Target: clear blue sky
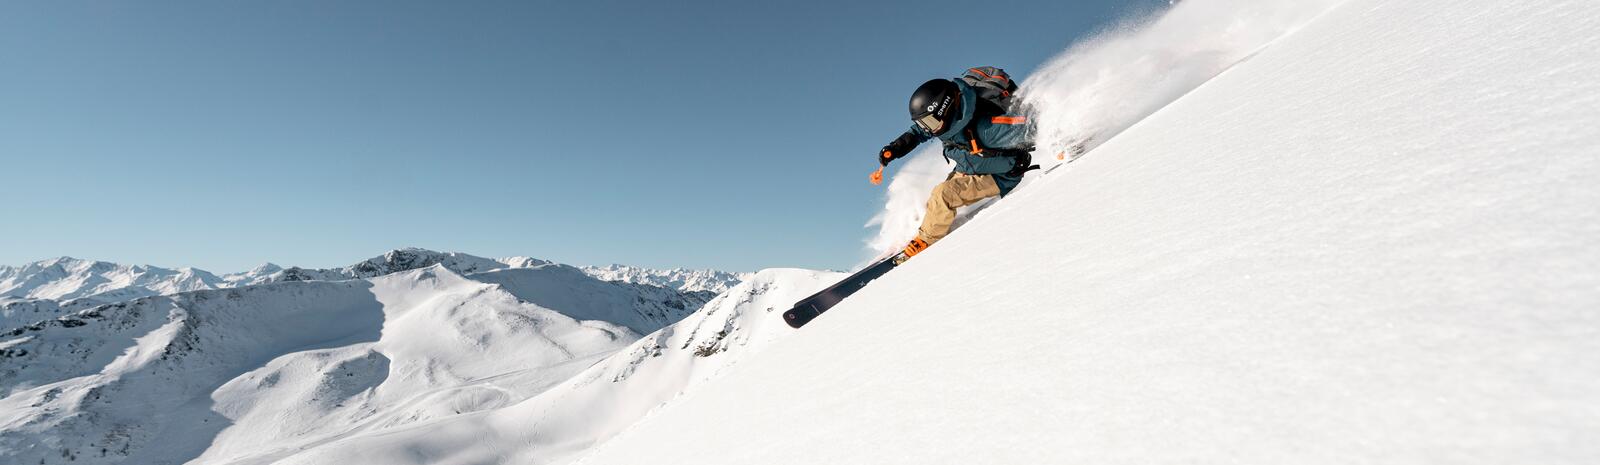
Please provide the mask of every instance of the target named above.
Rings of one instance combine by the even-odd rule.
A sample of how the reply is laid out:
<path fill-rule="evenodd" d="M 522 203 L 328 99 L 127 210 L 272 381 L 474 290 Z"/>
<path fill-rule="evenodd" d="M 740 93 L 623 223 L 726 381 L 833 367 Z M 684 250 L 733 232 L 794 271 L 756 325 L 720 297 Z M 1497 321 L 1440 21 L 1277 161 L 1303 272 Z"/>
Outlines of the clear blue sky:
<path fill-rule="evenodd" d="M 862 224 L 881 207 L 881 188 L 866 183 L 875 151 L 909 125 L 904 106 L 910 90 L 926 79 L 950 76 L 971 65 L 997 65 L 1021 77 L 1071 43 L 1132 9 L 1161 1 L 1018 2 L 486 1 L 464 2 L 360 1 L 22 1 L 0 3 L 0 165 L 6 193 L 0 204 L 0 265 L 64 256 L 236 272 L 263 262 L 315 267 L 343 265 L 396 247 L 413 246 L 487 256 L 526 255 L 575 264 L 619 263 L 749 270 L 768 267 L 844 268 L 861 258 Z"/>

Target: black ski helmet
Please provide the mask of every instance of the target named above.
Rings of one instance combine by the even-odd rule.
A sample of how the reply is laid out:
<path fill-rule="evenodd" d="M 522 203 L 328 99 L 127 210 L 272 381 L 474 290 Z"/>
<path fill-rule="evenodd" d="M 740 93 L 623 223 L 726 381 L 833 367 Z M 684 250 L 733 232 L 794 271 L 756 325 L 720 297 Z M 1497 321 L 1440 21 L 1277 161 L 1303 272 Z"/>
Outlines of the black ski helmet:
<path fill-rule="evenodd" d="M 909 102 L 910 116 L 914 122 L 933 135 L 940 135 L 947 131 L 952 123 L 961 116 L 961 93 L 955 82 L 945 79 L 935 79 L 926 82 L 916 89 Z"/>

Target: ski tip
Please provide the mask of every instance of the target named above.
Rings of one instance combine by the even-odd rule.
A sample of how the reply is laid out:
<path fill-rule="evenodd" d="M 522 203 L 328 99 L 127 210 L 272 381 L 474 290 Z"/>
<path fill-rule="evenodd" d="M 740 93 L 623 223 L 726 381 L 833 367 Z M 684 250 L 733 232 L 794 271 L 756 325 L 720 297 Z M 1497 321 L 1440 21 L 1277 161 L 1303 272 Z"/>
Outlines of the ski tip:
<path fill-rule="evenodd" d="M 798 329 L 808 322 L 811 318 L 805 318 L 800 313 L 795 310 L 791 310 L 784 313 L 783 316 L 786 323 L 793 328 Z"/>

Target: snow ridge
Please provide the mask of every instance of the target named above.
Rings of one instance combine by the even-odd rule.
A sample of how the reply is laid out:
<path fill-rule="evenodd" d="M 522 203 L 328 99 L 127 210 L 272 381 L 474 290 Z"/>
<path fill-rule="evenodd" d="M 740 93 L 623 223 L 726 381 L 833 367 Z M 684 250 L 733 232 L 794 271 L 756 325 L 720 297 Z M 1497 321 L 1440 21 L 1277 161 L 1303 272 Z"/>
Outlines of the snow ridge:
<path fill-rule="evenodd" d="M 205 271 L 192 268 L 169 269 L 149 266 L 132 266 L 64 257 L 60 257 L 16 267 L 0 266 L 0 296 L 16 299 L 35 299 L 68 300 L 89 298 L 109 302 L 163 294 L 215 288 L 225 282 L 222 278 Z"/>
<path fill-rule="evenodd" d="M 458 273 L 471 273 L 517 267 L 533 267 L 551 263 L 546 261 L 522 257 L 499 260 L 452 252 L 441 252 L 416 248 L 405 248 L 391 251 L 379 256 L 346 267 L 330 269 L 307 269 L 292 267 L 267 276 L 264 282 L 289 281 L 332 281 L 368 278 L 439 265 Z"/>
<path fill-rule="evenodd" d="M 420 463 L 499 463 L 544 464 L 564 463 L 585 450 L 612 437 L 665 404 L 795 332 L 777 316 L 797 300 L 843 277 L 840 273 L 775 268 L 756 273 L 683 320 L 640 339 L 550 389 L 504 408 L 451 417 L 413 428 L 352 435 L 340 441 L 279 458 L 279 464 L 321 464 L 384 465 Z"/>
<path fill-rule="evenodd" d="M 249 271 L 219 275 L 193 268 L 169 269 L 143 265 L 133 266 L 63 257 L 18 266 L 0 266 L 0 331 L 101 305 L 153 296 L 208 289 L 222 289 L 289 281 L 335 281 L 369 278 L 438 265 L 457 273 L 472 273 L 515 268 L 533 268 L 553 264 L 549 261 L 526 257 L 492 259 L 454 252 L 440 252 L 417 248 L 401 248 L 345 267 L 325 269 L 285 268 L 268 262 Z M 696 308 L 749 275 L 709 270 L 655 270 L 619 265 L 607 267 L 585 267 L 583 271 L 601 279 L 663 287 L 690 294 L 691 306 Z"/>
<path fill-rule="evenodd" d="M 581 269 L 590 275 L 602 280 L 644 284 L 676 289 L 686 292 L 708 292 L 714 295 L 722 293 L 752 276 L 752 273 L 733 273 L 714 270 L 693 270 L 678 268 L 667 270 L 649 269 L 617 264 L 603 266 L 586 266 Z"/>

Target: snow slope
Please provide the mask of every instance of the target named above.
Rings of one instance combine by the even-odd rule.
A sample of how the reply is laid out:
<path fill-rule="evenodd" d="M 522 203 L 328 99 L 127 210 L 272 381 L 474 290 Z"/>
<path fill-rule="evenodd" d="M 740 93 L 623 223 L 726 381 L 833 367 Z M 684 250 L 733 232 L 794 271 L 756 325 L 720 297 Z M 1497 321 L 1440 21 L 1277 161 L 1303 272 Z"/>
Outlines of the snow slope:
<path fill-rule="evenodd" d="M 1350 0 L 1256 53 L 1062 169 L 1037 178 L 942 242 L 720 379 L 701 386 L 599 448 L 578 463 L 812 464 L 817 463 L 1595 463 L 1600 447 L 1600 210 L 1600 5 L 1589 1 Z M 1210 8 L 1219 3 L 1193 0 L 1176 8 Z"/>
<path fill-rule="evenodd" d="M 566 462 L 571 456 L 615 435 L 664 402 L 670 400 L 794 332 L 777 316 L 794 302 L 843 277 L 840 273 L 778 269 L 759 272 L 714 300 L 690 317 L 637 341 L 555 387 L 508 407 L 447 418 L 403 429 L 359 434 L 281 459 L 278 464 L 468 464 L 491 463 L 541 464 Z M 264 461 L 204 462 L 209 463 L 268 463 Z"/>

